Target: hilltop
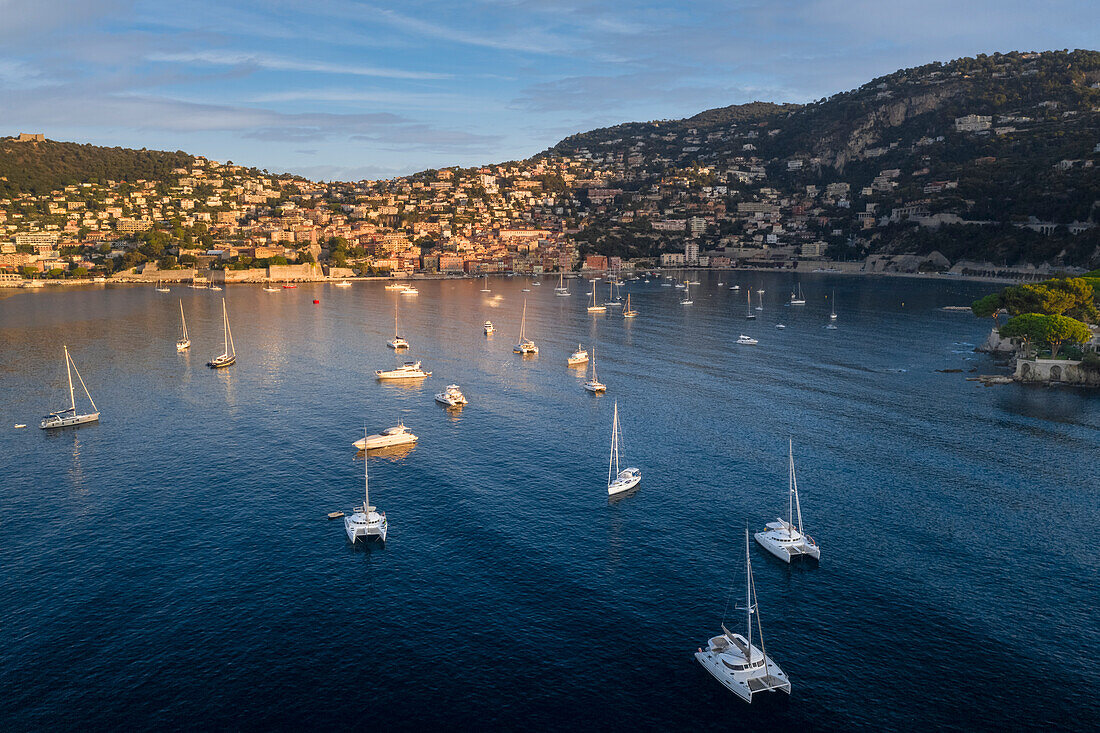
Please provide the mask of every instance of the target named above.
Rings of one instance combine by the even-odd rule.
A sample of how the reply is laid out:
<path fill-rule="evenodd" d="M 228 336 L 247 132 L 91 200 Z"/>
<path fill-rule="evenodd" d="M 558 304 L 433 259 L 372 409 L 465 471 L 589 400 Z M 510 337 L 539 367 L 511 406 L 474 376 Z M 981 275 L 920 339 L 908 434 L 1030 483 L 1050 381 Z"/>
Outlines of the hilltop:
<path fill-rule="evenodd" d="M 190 167 L 195 157 L 181 151 L 174 152 L 139 150 L 117 147 L 110 148 L 78 143 L 47 140 L 19 141 L 17 137 L 0 138 L 0 197 L 20 193 L 45 194 L 68 185 L 88 182 L 95 183 L 108 180 L 132 181 L 141 179 L 150 180 L 166 180 L 174 169 Z"/>

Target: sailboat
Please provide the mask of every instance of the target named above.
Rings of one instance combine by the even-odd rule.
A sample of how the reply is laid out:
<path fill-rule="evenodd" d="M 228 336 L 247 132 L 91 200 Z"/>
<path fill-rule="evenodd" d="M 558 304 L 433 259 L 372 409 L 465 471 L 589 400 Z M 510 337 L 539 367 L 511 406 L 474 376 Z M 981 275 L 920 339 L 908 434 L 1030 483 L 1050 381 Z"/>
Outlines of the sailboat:
<path fill-rule="evenodd" d="M 166 287 L 162 285 L 160 280 L 158 278 L 155 289 L 157 291 L 155 292 L 166 293 L 170 292 L 170 288 Z"/>
<path fill-rule="evenodd" d="M 191 344 L 187 328 L 182 303 L 180 299 L 181 323 L 182 333 L 176 344 L 177 351 L 180 352 L 184 351 L 190 348 Z"/>
<path fill-rule="evenodd" d="M 364 455 L 364 501 L 363 505 L 354 509 L 354 513 L 344 519 L 345 530 L 349 539 L 353 544 L 361 537 L 365 542 L 375 535 L 385 542 L 388 534 L 388 522 L 384 512 L 380 514 L 375 507 L 369 504 L 369 482 L 367 465 L 369 461 L 368 457 Z"/>
<path fill-rule="evenodd" d="M 685 293 L 684 297 L 680 302 L 681 305 L 692 305 L 693 301 L 690 295 L 690 283 L 685 282 L 684 286 L 685 288 Z"/>
<path fill-rule="evenodd" d="M 482 292 L 486 293 L 491 292 L 490 288 L 488 287 L 487 276 L 487 274 L 484 278 L 484 282 L 483 287 L 480 292 Z"/>
<path fill-rule="evenodd" d="M 398 307 L 395 301 L 395 337 L 391 340 L 387 342 L 388 346 L 396 350 L 405 349 L 409 348 L 409 343 L 400 335 L 400 330 L 398 324 Z"/>
<path fill-rule="evenodd" d="M 615 289 L 617 285 L 619 285 L 618 281 L 609 281 L 609 299 L 606 305 L 610 307 L 622 307 L 623 303 L 621 301 L 621 293 L 619 296 L 615 296 Z"/>
<path fill-rule="evenodd" d="M 564 285 L 563 276 L 563 272 L 559 272 L 559 285 L 555 289 L 555 295 L 565 297 L 569 296 L 569 291 Z"/>
<path fill-rule="evenodd" d="M 763 290 L 758 290 L 758 305 L 755 310 L 758 311 L 763 311 L 762 300 Z"/>
<path fill-rule="evenodd" d="M 606 386 L 598 380 L 596 369 L 595 347 L 594 346 L 592 353 L 590 362 L 592 366 L 592 377 L 584 383 L 584 389 L 595 394 L 606 392 Z"/>
<path fill-rule="evenodd" d="M 637 310 L 632 309 L 630 297 L 630 294 L 628 294 L 625 308 L 623 314 L 623 318 L 635 318 L 638 314 Z"/>
<path fill-rule="evenodd" d="M 223 297 L 223 321 L 225 340 L 225 349 L 222 355 L 217 356 L 207 363 L 207 366 L 214 369 L 227 367 L 235 363 L 236 358 L 234 346 L 226 309 L 225 300 Z"/>
<path fill-rule="evenodd" d="M 810 557 L 820 559 L 820 549 L 814 540 L 803 532 L 802 519 L 793 456 L 792 443 L 789 439 L 789 489 L 788 494 L 789 508 L 787 521 L 779 517 L 776 522 L 766 523 L 766 529 L 753 535 L 757 542 L 772 554 L 787 563 L 798 557 Z"/>
<path fill-rule="evenodd" d="M 538 353 L 538 348 L 531 339 L 526 338 L 525 333 L 526 300 L 525 298 L 522 317 L 519 342 L 513 348 L 514 353 L 525 355 Z"/>
<path fill-rule="evenodd" d="M 722 624 L 722 634 L 709 639 L 706 650 L 700 648 L 694 656 L 705 669 L 728 689 L 750 704 L 754 694 L 769 691 L 791 692 L 791 684 L 785 673 L 766 653 L 759 614 L 749 552 L 749 531 L 745 529 L 746 587 L 746 636 L 731 632 Z M 758 647 L 753 642 L 753 617 L 755 613 Z"/>
<path fill-rule="evenodd" d="M 835 305 L 835 289 L 832 294 L 831 303 L 830 323 L 825 327 L 830 330 L 835 330 L 837 327 L 835 323 L 838 317 L 836 312 Z"/>
<path fill-rule="evenodd" d="M 616 400 L 614 411 L 611 451 L 609 461 L 608 483 L 607 487 L 609 496 L 613 496 L 628 491 L 638 485 L 641 479 L 641 474 L 638 468 L 631 467 L 619 470 L 619 452 L 621 437 Z"/>
<path fill-rule="evenodd" d="M 592 303 L 588 306 L 587 311 L 590 313 L 606 312 L 606 306 L 597 304 L 596 297 L 596 290 L 597 290 L 595 282 L 593 281 L 591 295 L 592 293 Z"/>
<path fill-rule="evenodd" d="M 793 306 L 801 306 L 806 304 L 806 300 L 801 290 L 800 282 L 797 286 L 797 294 L 792 291 L 789 304 Z"/>
<path fill-rule="evenodd" d="M 751 303 L 751 289 L 746 291 L 747 301 L 747 308 L 746 319 L 756 319 L 756 315 L 753 313 Z"/>
<path fill-rule="evenodd" d="M 48 429 L 73 426 L 98 421 L 99 417 L 99 412 L 71 357 L 65 345 L 64 352 L 70 396 L 70 407 L 65 409 L 52 412 L 43 418 L 40 423 L 40 429 Z M 72 380 L 72 374 L 75 370 L 78 379 L 91 405 L 93 412 L 78 414 L 76 408 L 74 386 Z"/>

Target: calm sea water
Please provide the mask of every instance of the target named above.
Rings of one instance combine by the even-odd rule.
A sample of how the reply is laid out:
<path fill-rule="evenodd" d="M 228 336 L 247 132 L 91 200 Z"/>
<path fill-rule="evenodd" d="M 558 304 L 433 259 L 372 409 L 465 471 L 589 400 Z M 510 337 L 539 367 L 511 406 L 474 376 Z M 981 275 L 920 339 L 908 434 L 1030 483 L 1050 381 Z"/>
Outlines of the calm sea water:
<path fill-rule="evenodd" d="M 459 281 L 424 282 L 416 299 L 384 291 L 382 283 L 303 286 L 290 291 L 117 288 L 5 293 L 0 302 L 0 723 L 5 729 L 154 727 L 179 728 L 415 727 L 716 729 L 792 726 L 815 729 L 1086 728 L 1100 718 L 1100 576 L 1093 532 L 1100 517 L 1100 396 L 1067 389 L 983 388 L 935 369 L 995 370 L 974 348 L 989 323 L 936 308 L 968 302 L 993 288 L 974 284 L 811 276 L 802 281 L 809 305 L 787 308 L 790 275 L 704 274 L 691 308 L 678 305 L 678 290 L 634 282 L 627 289 L 641 315 L 633 322 L 585 313 L 584 282 L 571 282 L 572 298 L 556 298 L 551 279 L 523 294 L 524 280 Z M 744 535 L 785 510 L 787 436 L 793 436 L 807 529 L 824 548 L 818 567 L 788 567 L 752 547 L 767 648 L 792 679 L 793 694 L 743 703 L 706 674 L 691 654 L 718 630 L 730 594 L 742 595 Z M 361 501 L 363 465 L 350 442 L 401 420 L 422 438 L 410 454 L 371 460 L 372 500 L 391 520 L 387 547 L 352 547 L 326 513 Z M 99 425 L 47 433 L 36 428 L 40 415 L 66 402 L 61 344 L 68 344 L 103 416 Z M 644 471 L 639 492 L 611 504 L 605 490 L 613 401 L 619 400 L 626 460 Z M 402 330 L 432 376 L 418 385 L 378 384 L 371 371 L 400 361 L 386 346 L 398 301 Z M 564 360 L 576 343 L 595 344 L 607 395 L 590 396 Z M 227 299 L 240 361 L 218 373 L 203 364 L 221 350 L 221 294 Z M 761 318 L 746 322 L 744 297 L 716 281 L 766 287 Z M 535 359 L 512 355 L 524 296 L 528 299 L 527 332 L 542 348 Z M 472 403 L 453 415 L 432 400 L 451 381 L 460 384 Z M 189 354 L 174 352 L 181 297 L 195 343 Z M 841 327 L 824 330 L 834 288 Z M 732 344 L 742 331 L 761 340 L 756 348 Z M 491 339 L 480 332 L 487 317 L 498 327 Z"/>

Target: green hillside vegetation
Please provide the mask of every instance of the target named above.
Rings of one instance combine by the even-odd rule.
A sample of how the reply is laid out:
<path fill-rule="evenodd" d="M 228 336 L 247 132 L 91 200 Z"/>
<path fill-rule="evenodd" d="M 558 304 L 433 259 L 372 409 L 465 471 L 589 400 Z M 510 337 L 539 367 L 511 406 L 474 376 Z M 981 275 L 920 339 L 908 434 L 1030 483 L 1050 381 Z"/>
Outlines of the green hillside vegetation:
<path fill-rule="evenodd" d="M 107 181 L 166 180 L 174 168 L 189 167 L 194 157 L 181 151 L 171 152 L 100 147 L 92 145 L 47 140 L 43 142 L 17 142 L 11 138 L 0 139 L 0 196 L 8 196 L 22 192 L 43 195 L 68 185 L 86 182 L 98 183 Z"/>

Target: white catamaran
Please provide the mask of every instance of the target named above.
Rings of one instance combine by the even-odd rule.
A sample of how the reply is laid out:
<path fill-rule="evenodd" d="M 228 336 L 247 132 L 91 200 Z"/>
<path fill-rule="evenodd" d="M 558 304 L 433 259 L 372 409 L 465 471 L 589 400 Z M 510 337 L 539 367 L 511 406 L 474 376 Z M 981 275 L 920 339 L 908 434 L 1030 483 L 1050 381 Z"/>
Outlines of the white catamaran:
<path fill-rule="evenodd" d="M 640 469 L 632 467 L 619 470 L 619 452 L 621 437 L 616 400 L 614 408 L 612 439 L 611 451 L 609 461 L 608 483 L 607 488 L 609 496 L 613 496 L 628 491 L 638 485 L 641 479 Z"/>
<path fill-rule="evenodd" d="M 348 539 L 354 544 L 361 537 L 365 542 L 373 536 L 378 536 L 384 544 L 388 533 L 388 523 L 385 513 L 379 513 L 375 507 L 369 504 L 368 456 L 364 456 L 364 504 L 360 507 L 355 507 L 353 515 L 345 517 L 344 523 Z"/>
<path fill-rule="evenodd" d="M 521 319 L 521 324 L 519 341 L 513 348 L 514 353 L 523 355 L 538 354 L 539 350 L 535 343 L 526 337 L 525 332 L 526 300 L 525 298 L 523 311 Z"/>
<path fill-rule="evenodd" d="M 790 563 L 794 558 L 805 557 L 820 558 L 820 549 L 812 537 L 804 534 L 793 456 L 793 444 L 789 439 L 789 508 L 787 521 L 781 518 L 766 524 L 766 529 L 753 535 L 757 542 L 768 551 L 785 562 Z"/>
<path fill-rule="evenodd" d="M 704 668 L 721 683 L 744 700 L 751 703 L 754 694 L 767 691 L 791 692 L 791 682 L 777 664 L 766 654 L 759 615 L 749 553 L 749 531 L 745 529 L 746 563 L 746 615 L 747 635 L 733 633 L 722 624 L 722 635 L 710 638 L 706 650 L 700 648 L 694 656 Z M 758 648 L 753 642 L 753 614 L 757 614 L 756 623 Z"/>
<path fill-rule="evenodd" d="M 65 409 L 52 412 L 41 420 L 39 428 L 48 429 L 73 426 L 98 421 L 100 414 L 69 353 L 65 345 L 64 352 L 70 396 L 70 407 Z M 74 388 L 72 377 L 74 371 L 91 404 L 92 412 L 82 414 L 78 414 L 76 409 Z"/>
<path fill-rule="evenodd" d="M 223 320 L 225 340 L 224 352 L 217 356 L 207 363 L 207 366 L 213 369 L 224 368 L 234 364 L 236 359 L 235 350 L 226 309 L 225 300 L 223 297 Z"/>
<path fill-rule="evenodd" d="M 182 352 L 190 348 L 191 342 L 187 328 L 182 304 L 182 300 L 180 300 L 181 322 L 181 327 L 182 331 L 180 336 L 176 343 L 177 352 Z"/>

